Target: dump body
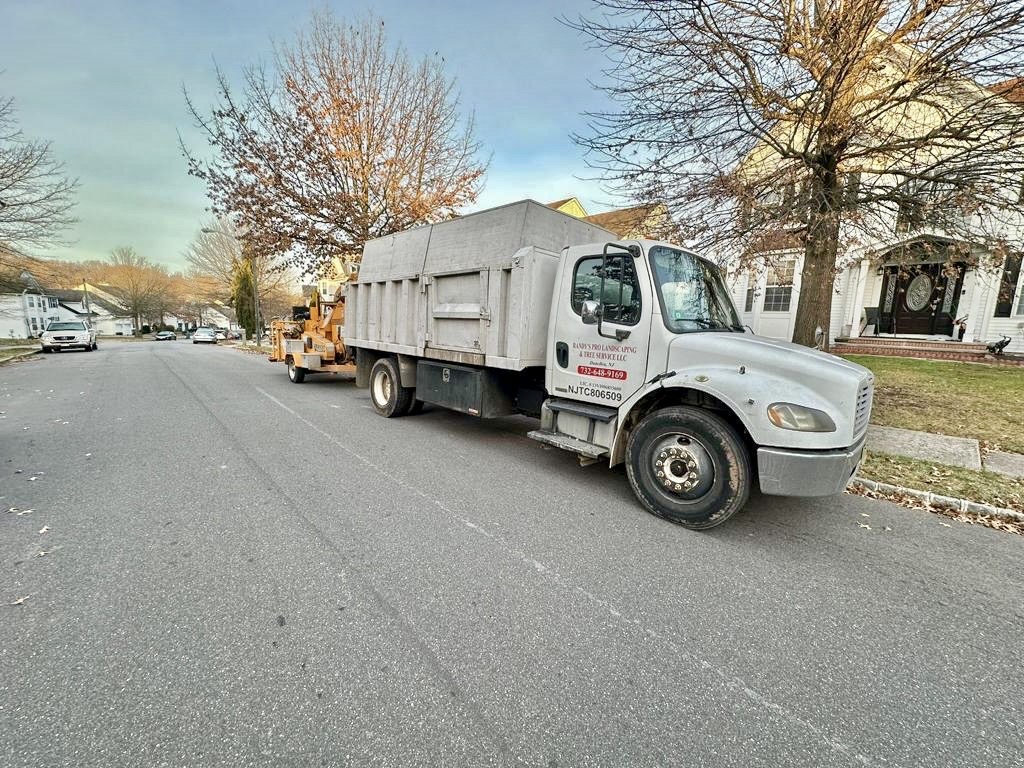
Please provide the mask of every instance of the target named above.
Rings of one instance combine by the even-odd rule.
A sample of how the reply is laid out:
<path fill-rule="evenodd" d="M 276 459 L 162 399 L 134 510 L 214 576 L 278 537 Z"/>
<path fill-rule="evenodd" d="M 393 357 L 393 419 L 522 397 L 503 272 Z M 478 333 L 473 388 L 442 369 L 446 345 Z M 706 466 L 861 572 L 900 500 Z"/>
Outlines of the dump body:
<path fill-rule="evenodd" d="M 349 347 L 514 371 L 545 365 L 551 303 L 562 249 L 567 246 L 618 239 L 612 232 L 529 200 L 372 240 L 365 245 L 358 280 L 347 287 L 345 344 Z"/>

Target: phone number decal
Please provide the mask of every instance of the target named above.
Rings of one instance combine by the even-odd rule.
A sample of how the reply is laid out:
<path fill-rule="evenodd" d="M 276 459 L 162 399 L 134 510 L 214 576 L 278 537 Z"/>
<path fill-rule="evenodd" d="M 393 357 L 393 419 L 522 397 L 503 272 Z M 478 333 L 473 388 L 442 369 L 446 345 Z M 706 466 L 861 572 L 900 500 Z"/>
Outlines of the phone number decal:
<path fill-rule="evenodd" d="M 623 370 L 610 369 L 580 365 L 577 369 L 578 374 L 582 375 L 621 381 L 627 379 L 627 372 Z"/>

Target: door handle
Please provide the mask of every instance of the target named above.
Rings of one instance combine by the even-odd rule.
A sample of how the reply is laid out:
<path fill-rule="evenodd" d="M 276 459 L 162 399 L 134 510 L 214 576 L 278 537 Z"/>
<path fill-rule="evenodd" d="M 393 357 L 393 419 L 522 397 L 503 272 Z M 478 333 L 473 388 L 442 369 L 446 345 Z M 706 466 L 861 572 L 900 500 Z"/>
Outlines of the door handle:
<path fill-rule="evenodd" d="M 560 367 L 565 368 L 568 366 L 568 346 L 566 342 L 556 342 L 556 362 Z"/>

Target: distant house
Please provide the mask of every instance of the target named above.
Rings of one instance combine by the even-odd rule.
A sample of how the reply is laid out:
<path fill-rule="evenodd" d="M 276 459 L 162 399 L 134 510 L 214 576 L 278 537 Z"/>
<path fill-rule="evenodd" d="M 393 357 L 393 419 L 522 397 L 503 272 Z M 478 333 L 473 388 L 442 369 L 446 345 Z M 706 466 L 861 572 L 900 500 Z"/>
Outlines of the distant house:
<path fill-rule="evenodd" d="M 614 232 L 624 239 L 672 239 L 673 225 L 666 206 L 660 203 L 650 203 L 589 215 L 577 198 L 571 197 L 546 204 L 548 207 L 584 220 Z"/>
<path fill-rule="evenodd" d="M 134 326 L 132 319 L 127 313 L 125 309 L 95 289 L 87 290 L 83 289 L 54 291 L 50 292 L 58 298 L 58 307 L 61 320 L 84 319 L 95 327 L 99 335 L 118 336 L 133 336 Z"/>
<path fill-rule="evenodd" d="M 0 292 L 0 337 L 16 339 L 33 339 L 43 332 L 48 322 L 59 319 L 58 298 L 38 288 L 33 287 L 17 292 L 12 291 Z"/>

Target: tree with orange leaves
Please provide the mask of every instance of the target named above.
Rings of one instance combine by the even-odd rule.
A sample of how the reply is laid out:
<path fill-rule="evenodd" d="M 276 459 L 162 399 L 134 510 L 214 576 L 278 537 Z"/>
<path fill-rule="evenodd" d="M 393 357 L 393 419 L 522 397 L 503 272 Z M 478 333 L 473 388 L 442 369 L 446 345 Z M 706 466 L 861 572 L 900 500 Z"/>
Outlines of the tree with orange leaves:
<path fill-rule="evenodd" d="M 241 95 L 230 86 L 223 72 L 217 70 L 219 103 L 207 114 L 186 94 L 187 107 L 215 153 L 208 161 L 181 143 L 190 174 L 205 182 L 214 214 L 231 218 L 257 253 L 282 254 L 287 262 L 305 272 L 325 273 L 334 259 L 357 260 L 364 241 L 410 227 L 449 218 L 477 198 L 486 167 L 473 134 L 472 118 L 462 119 L 453 81 L 445 75 L 443 61 L 436 54 L 414 63 L 403 49 L 388 47 L 383 23 L 371 17 L 346 26 L 327 13 L 314 14 L 309 29 L 290 45 L 275 48 L 272 67 L 249 67 Z"/>

